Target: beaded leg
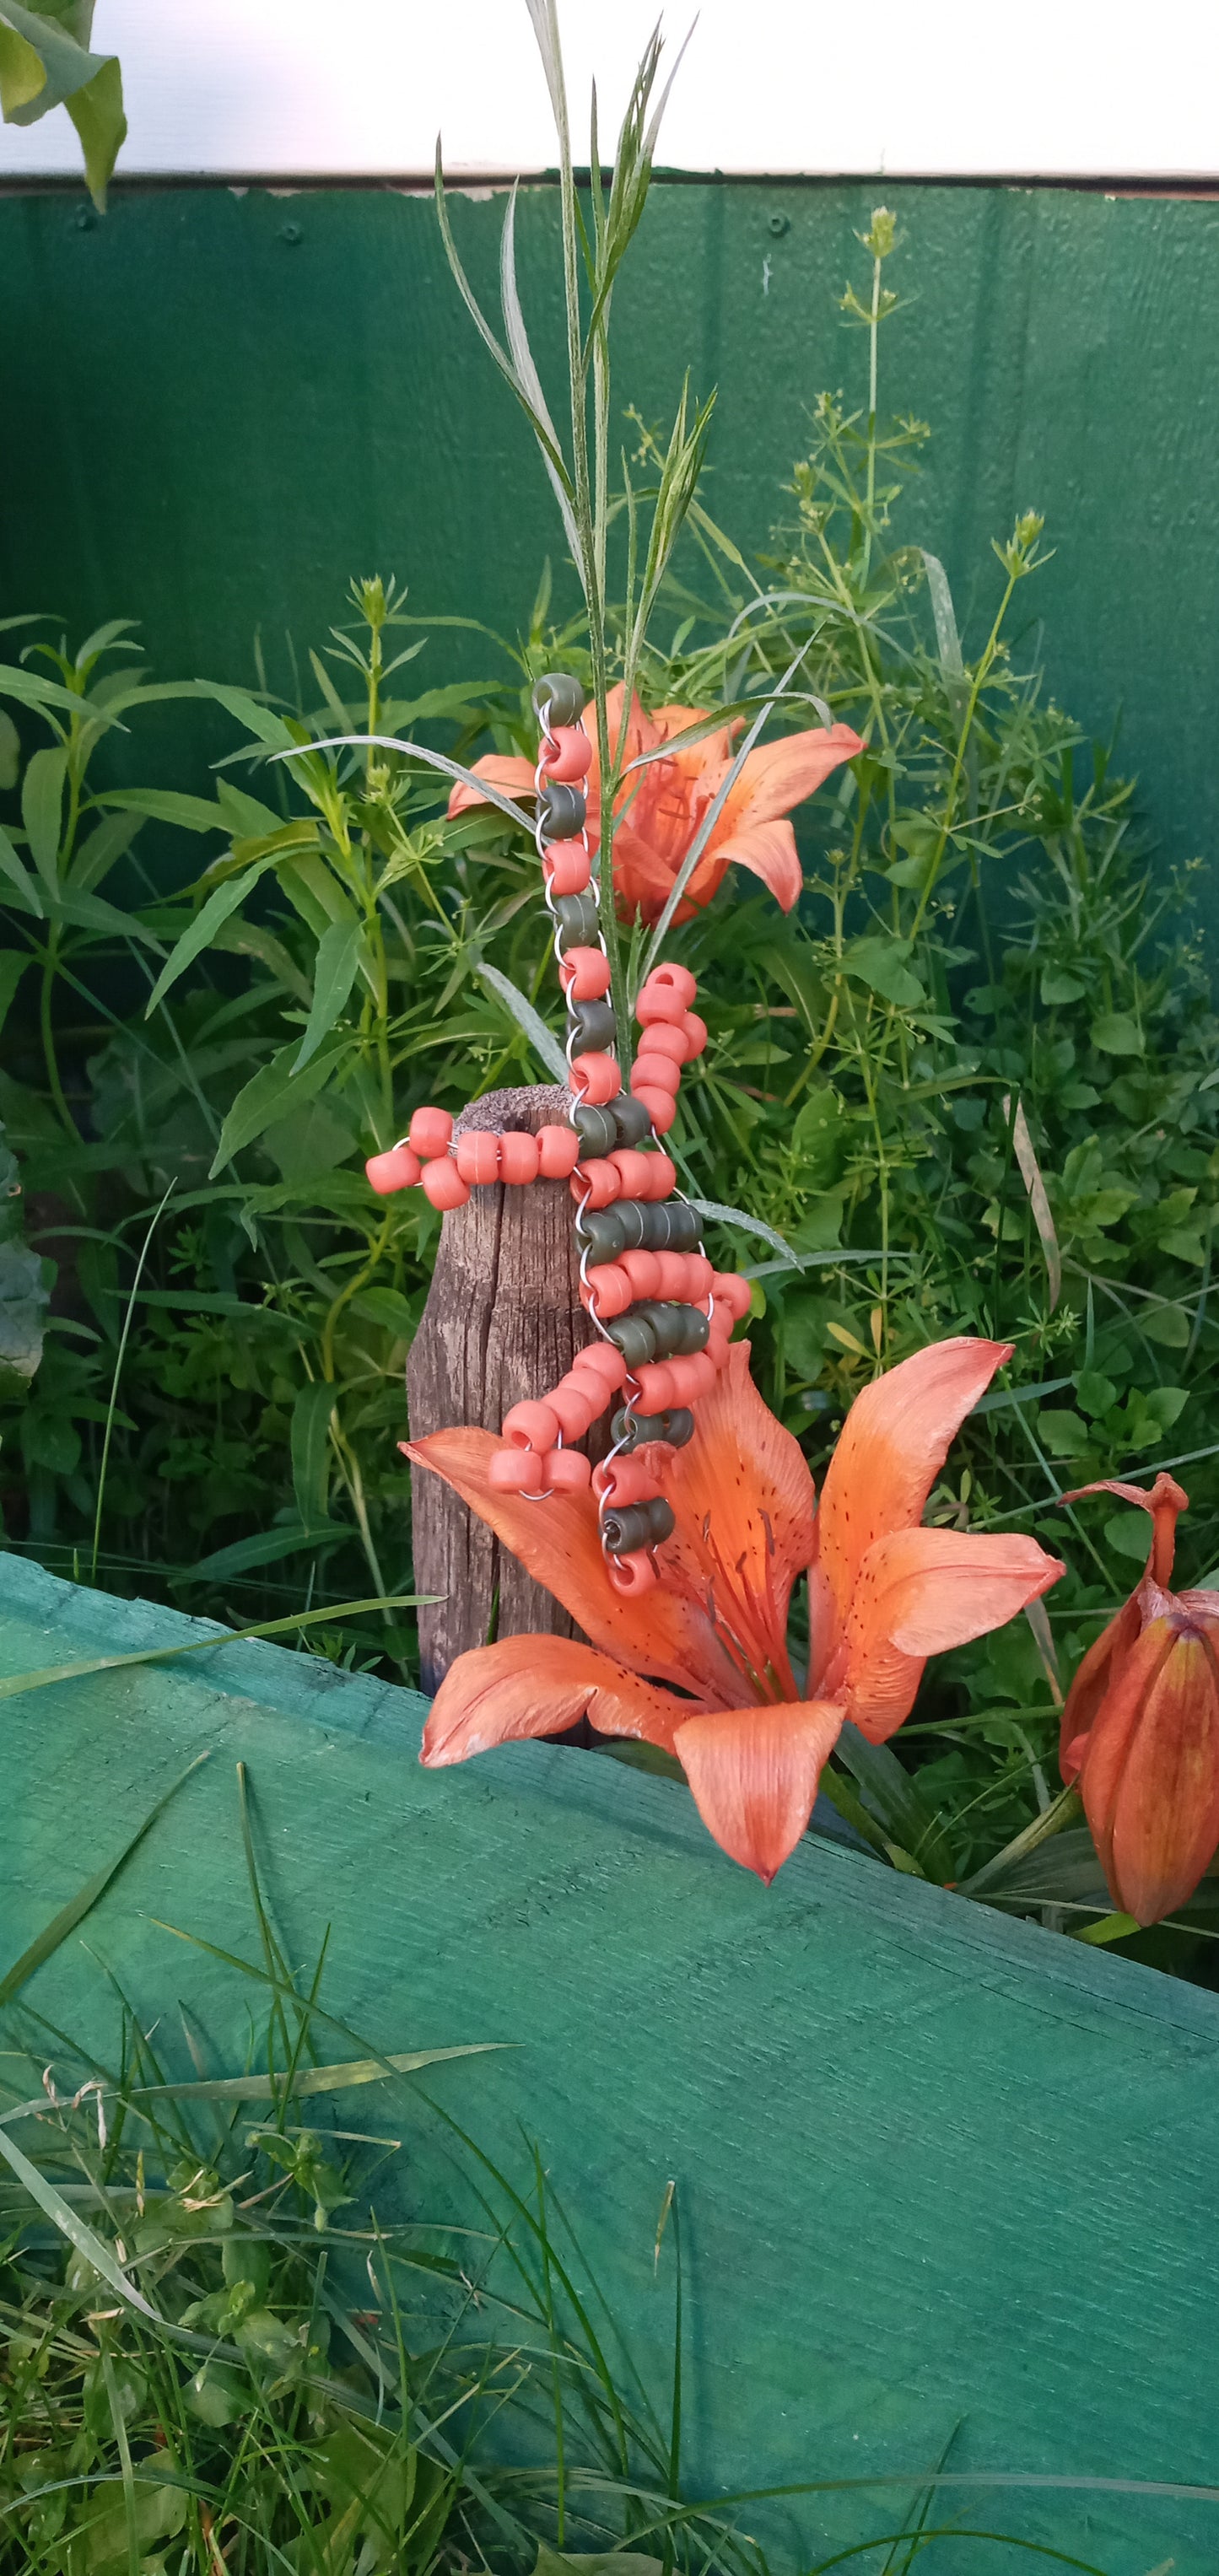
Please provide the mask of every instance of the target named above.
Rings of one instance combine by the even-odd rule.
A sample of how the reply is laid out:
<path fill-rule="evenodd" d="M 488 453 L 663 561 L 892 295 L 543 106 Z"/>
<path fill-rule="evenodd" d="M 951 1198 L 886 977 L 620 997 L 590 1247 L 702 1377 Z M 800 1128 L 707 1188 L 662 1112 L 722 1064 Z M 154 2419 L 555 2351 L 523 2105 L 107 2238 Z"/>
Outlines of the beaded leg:
<path fill-rule="evenodd" d="M 610 1579 L 628 1595 L 656 1581 L 655 1550 L 673 1532 L 674 1515 L 660 1488 L 675 1453 L 694 1433 L 694 1408 L 727 1361 L 732 1326 L 749 1310 L 750 1285 L 737 1274 L 717 1274 L 703 1252 L 697 1212 L 675 1193 L 677 1169 L 659 1141 L 673 1123 L 682 1067 L 706 1048 L 707 1027 L 694 1011 L 695 979 L 679 964 L 659 964 L 641 988 L 635 1010 L 642 1034 L 625 1093 L 616 1053 L 616 1025 L 587 833 L 584 782 L 591 764 L 580 685 L 568 675 L 552 674 L 538 683 L 533 696 L 540 723 L 536 835 L 559 980 L 567 1004 L 572 1124 L 544 1126 L 536 1136 L 479 1132 L 454 1138 L 451 1113 L 427 1106 L 414 1111 L 406 1137 L 365 1166 L 371 1187 L 382 1196 L 418 1184 L 437 1210 L 460 1208 L 474 1187 L 568 1178 L 574 1200 L 582 1301 L 598 1336 L 549 1395 L 512 1406 L 488 1472 L 493 1486 L 540 1502 L 593 1485 Z M 612 1404 L 612 1448 L 594 1471 L 575 1445 Z"/>

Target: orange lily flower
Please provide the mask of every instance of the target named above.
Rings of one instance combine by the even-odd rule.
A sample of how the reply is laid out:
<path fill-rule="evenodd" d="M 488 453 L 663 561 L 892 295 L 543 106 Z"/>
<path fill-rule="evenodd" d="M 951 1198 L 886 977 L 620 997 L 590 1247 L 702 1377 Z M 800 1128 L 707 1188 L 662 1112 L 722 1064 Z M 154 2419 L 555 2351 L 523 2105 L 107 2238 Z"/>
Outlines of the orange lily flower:
<path fill-rule="evenodd" d="M 788 912 L 798 901 L 803 879 L 789 811 L 815 791 L 835 768 L 864 749 L 864 741 L 847 725 L 805 730 L 748 752 L 675 917 L 687 920 L 716 894 L 729 862 L 737 862 L 761 878 Z M 724 728 L 624 778 L 615 802 L 614 872 L 617 909 L 625 921 L 657 921 L 698 826 L 732 763 L 730 728 Z M 710 711 L 673 705 L 648 716 L 635 696 L 627 719 L 626 764 L 704 719 Z M 516 798 L 534 793 L 534 763 L 522 757 L 491 754 L 474 763 L 475 773 Z M 587 778 L 589 848 L 596 852 L 600 837 L 598 752 L 594 736 L 592 765 Z M 607 713 L 611 754 L 616 756 L 625 694 L 620 685 L 609 694 Z M 480 801 L 473 790 L 460 783 L 452 791 L 448 809 L 451 816 Z"/>
<path fill-rule="evenodd" d="M 1139 1585 L 1082 1660 L 1067 1698 L 1062 1721 L 1060 1764 L 1065 1783 L 1077 1783 L 1114 1904 L 1146 1927 L 1187 1901 L 1219 1848 L 1219 1596 L 1206 1590 L 1169 1591 L 1175 1548 L 1175 1520 L 1189 1499 L 1168 1474 L 1160 1472 L 1150 1492 L 1109 1479 L 1079 1491 L 1107 1492 L 1149 1511 L 1154 1526 L 1147 1565 Z"/>
<path fill-rule="evenodd" d="M 699 1401 L 693 1438 L 670 1458 L 665 1487 L 676 1529 L 656 1553 L 660 1582 L 641 1597 L 626 1599 L 610 1583 L 599 1541 L 595 1498 L 587 1491 L 537 1504 L 489 1485 L 492 1434 L 466 1426 L 403 1445 L 411 1459 L 438 1472 L 580 1624 L 590 1642 L 519 1636 L 463 1654 L 445 1677 L 426 1724 L 421 1759 L 431 1767 L 453 1763 L 508 1740 L 555 1734 L 585 1716 L 601 1733 L 645 1739 L 680 1759 L 704 1824 L 730 1856 L 769 1882 L 806 1829 L 824 1763 L 847 1717 L 875 1742 L 892 1734 L 911 1709 L 927 1656 L 1001 1626 L 1064 1571 L 1030 1538 L 920 1528 L 921 1512 L 954 1434 L 1011 1348 L 963 1337 L 927 1347 L 870 1384 L 851 1407 L 816 1510 L 813 1481 L 797 1442 L 770 1413 L 751 1382 L 748 1343 L 736 1343 L 714 1389 Z M 787 1611 L 793 1583 L 809 1570 L 812 1651 L 802 1696 L 786 1650 Z"/>

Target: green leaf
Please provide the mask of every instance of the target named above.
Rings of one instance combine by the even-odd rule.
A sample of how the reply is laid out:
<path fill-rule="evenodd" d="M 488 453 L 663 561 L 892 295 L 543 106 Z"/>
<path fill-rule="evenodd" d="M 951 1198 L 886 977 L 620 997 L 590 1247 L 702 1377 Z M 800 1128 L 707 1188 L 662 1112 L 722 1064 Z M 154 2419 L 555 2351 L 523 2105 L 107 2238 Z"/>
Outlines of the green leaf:
<path fill-rule="evenodd" d="M 0 709 L 0 792 L 9 792 L 16 786 L 20 767 L 20 738 L 12 719 Z"/>
<path fill-rule="evenodd" d="M 306 1030 L 295 1060 L 295 1069 L 298 1073 L 310 1060 L 335 1025 L 346 1004 L 359 967 L 364 941 L 363 926 L 356 917 L 349 922 L 335 922 L 323 935 L 317 951 L 314 987 Z"/>
<path fill-rule="evenodd" d="M 176 791 L 150 788 L 133 788 L 124 790 L 102 791 L 90 800 L 96 806 L 111 807 L 151 819 L 163 821 L 195 833 L 230 830 L 225 815 L 219 804 Z"/>
<path fill-rule="evenodd" d="M 37 710 L 52 708 L 79 718 L 84 711 L 84 701 L 81 695 L 40 675 L 16 666 L 0 665 L 0 696 L 8 697 L 29 708 Z M 100 722 L 112 721 L 108 716 L 99 717 Z"/>
<path fill-rule="evenodd" d="M 535 1052 L 560 1085 L 567 1089 L 570 1082 L 569 1069 L 562 1045 L 545 1024 L 532 1004 L 513 982 L 496 967 L 480 962 L 475 969 L 481 979 L 499 999 L 530 1040 Z"/>
<path fill-rule="evenodd" d="M 348 1524 L 330 1521 L 319 1524 L 315 1519 L 312 1525 L 277 1524 L 274 1528 L 215 1551 L 190 1568 L 191 1580 L 214 1582 L 261 1567 L 321 1545 L 325 1541 L 351 1538 L 352 1532 Z"/>
<path fill-rule="evenodd" d="M 345 1032 L 324 1045 L 301 1072 L 295 1071 L 296 1041 L 283 1048 L 244 1086 L 227 1114 L 209 1174 L 211 1180 L 235 1155 L 265 1132 L 268 1127 L 315 1094 L 332 1075 L 351 1045 Z"/>
<path fill-rule="evenodd" d="M 198 1755 L 153 1806 L 120 1851 L 107 1865 L 87 1879 L 0 1979 L 0 2008 L 7 2007 L 38 1968 L 46 1962 L 86 1917 L 191 1774 L 210 1758 L 209 1751 Z"/>
<path fill-rule="evenodd" d="M 0 825 L 0 873 L 11 883 L 23 902 L 37 918 L 44 918 L 44 903 L 35 881 L 23 864 L 7 832 Z"/>
<path fill-rule="evenodd" d="M 276 1637 L 346 1618 L 420 1606 L 436 1596 L 390 1596 L 332 1605 L 234 1631 L 217 1628 L 212 1634 L 180 1644 L 92 1658 L 0 1677 L 0 1699 L 24 1695 L 34 1690 L 109 1671 L 177 1660 L 186 1655 L 218 1650 L 231 1643 Z M 225 1550 L 189 1569 L 192 1578 L 218 1571 L 241 1571 L 239 1564 L 225 1565 L 224 1560 L 241 1558 L 241 1562 L 264 1563 L 275 1562 L 275 1550 L 284 1555 L 316 1543 L 319 1533 L 294 1532 L 288 1526 L 236 1547 Z M 264 1555 L 246 1559 L 242 1549 L 262 1546 Z M 333 1525 L 333 1534 L 349 1538 L 351 1531 L 344 1525 Z"/>
<path fill-rule="evenodd" d="M 915 1008 L 926 1001 L 923 985 L 907 964 L 912 944 L 907 940 L 881 934 L 857 939 L 850 944 L 842 957 L 844 970 L 899 1009 Z"/>
<path fill-rule="evenodd" d="M 273 754 L 280 759 L 333 748 L 387 748 L 436 768 L 455 781 L 473 788 L 480 799 L 495 806 L 533 838 L 533 822 L 522 808 L 484 779 L 447 756 L 412 741 L 381 735 L 352 734 L 323 738 Z"/>
<path fill-rule="evenodd" d="M 55 918 L 72 925 L 111 936 L 136 940 L 161 952 L 161 942 L 135 915 L 125 913 L 104 899 L 69 885 L 58 890 L 50 907 Z"/>
<path fill-rule="evenodd" d="M 154 987 L 145 1011 L 146 1018 L 152 1015 L 184 971 L 210 944 L 215 933 L 241 905 L 267 868 L 275 863 L 269 856 L 240 874 L 229 878 L 214 890 L 172 951 Z"/>
<path fill-rule="evenodd" d="M 387 2079 L 392 2074 L 412 2073 L 433 2064 L 483 2053 L 493 2053 L 512 2043 L 477 2043 L 408 2052 L 335 2064 L 297 2068 L 292 2075 L 290 2089 L 293 2098 L 335 2092 Z M 233 2102 L 279 2101 L 288 2088 L 288 2077 L 252 2074 L 231 2078 L 130 2088 L 130 2100 L 151 2101 L 161 2098 Z"/>
<path fill-rule="evenodd" d="M 688 1201 L 698 1214 L 711 1220 L 743 1230 L 765 1241 L 797 1267 L 801 1267 L 801 1257 L 780 1233 L 766 1223 L 747 1212 L 728 1205 L 693 1197 Z"/>
<path fill-rule="evenodd" d="M 1146 1561 L 1150 1549 L 1146 1515 L 1141 1510 L 1125 1510 L 1114 1514 L 1105 1522 L 1103 1532 L 1106 1542 L 1116 1553 L 1136 1561 L 1141 1565 Z"/>
<path fill-rule="evenodd" d="M 1058 1458 L 1075 1458 L 1084 1454 L 1089 1446 L 1090 1436 L 1087 1427 L 1079 1415 L 1072 1410 L 1043 1410 L 1037 1416 L 1037 1434 L 1051 1455 Z"/>
<path fill-rule="evenodd" d="M 231 918 L 212 932 L 210 944 L 214 950 L 258 960 L 283 988 L 308 1007 L 311 999 L 311 990 L 308 980 L 299 970 L 284 943 L 263 925 L 238 918 Z"/>
<path fill-rule="evenodd" d="M 22 789 L 22 812 L 32 856 L 40 876 L 52 894 L 58 891 L 58 860 L 62 827 L 63 794 L 67 767 L 67 749 L 56 747 L 39 749 L 28 762 Z"/>
<path fill-rule="evenodd" d="M 1190 1340 L 1191 1326 L 1189 1317 L 1179 1306 L 1167 1305 L 1149 1311 L 1143 1310 L 1140 1315 L 1140 1330 L 1154 1343 L 1162 1347 L 1175 1350 L 1187 1349 Z"/>
<path fill-rule="evenodd" d="M 952 1853 L 937 1815 L 917 1785 L 888 1746 L 871 1744 L 850 1720 L 845 1721 L 834 1751 L 858 1784 L 866 1807 L 886 1836 L 895 1865 L 901 1866 L 898 1854 L 922 1876 L 939 1881 L 956 1876 Z"/>
<path fill-rule="evenodd" d="M 303 1529 L 326 1528 L 329 1497 L 330 1426 L 337 1402 L 337 1389 L 332 1382 L 316 1381 L 306 1384 L 297 1395 L 292 1412 L 290 1443 L 295 1498 Z"/>
<path fill-rule="evenodd" d="M 192 693 L 213 699 L 259 740 L 279 751 L 311 748 L 308 744 L 300 745 L 296 734 L 284 719 L 245 690 L 218 683 L 197 680 L 192 686 Z"/>
<path fill-rule="evenodd" d="M 0 1393 L 24 1392 L 35 1375 L 41 1360 L 49 1292 L 43 1282 L 43 1264 L 39 1256 L 25 1245 L 12 1239 L 0 1242 Z"/>
<path fill-rule="evenodd" d="M 24 125 L 37 121 L 52 107 L 65 103 L 82 142 L 88 186 L 99 209 L 104 207 L 106 186 L 127 128 L 123 108 L 120 68 L 116 56 L 91 53 L 63 24 L 67 11 L 33 11 L 16 0 L 4 0 L 0 20 L 0 107 L 6 122 Z M 84 12 L 84 33 L 92 14 Z"/>
<path fill-rule="evenodd" d="M 1092 1419 L 1100 1419 L 1113 1408 L 1117 1400 L 1117 1388 L 1113 1381 L 1098 1372 L 1085 1370 L 1076 1375 L 1075 1384 L 1079 1402 L 1084 1412 Z"/>
<path fill-rule="evenodd" d="M 71 889 L 76 892 L 87 892 L 102 881 L 129 847 L 142 827 L 143 817 L 115 812 L 104 817 L 75 852 L 70 865 L 69 880 Z"/>
<path fill-rule="evenodd" d="M 15 994 L 26 967 L 32 962 L 30 951 L 2 950 L 0 954 L 0 1031 L 2 1031 Z"/>
<path fill-rule="evenodd" d="M 1080 980 L 1068 972 L 1047 966 L 1042 973 L 1040 983 L 1041 1001 L 1048 1007 L 1067 1004 L 1082 997 L 1086 988 Z"/>
<path fill-rule="evenodd" d="M 67 2203 L 18 2147 L 0 2122 L 0 2153 L 34 2202 L 99 2275 L 128 2304 L 155 2323 L 161 2323 L 159 2315 L 130 2280 L 110 2248 Z"/>
<path fill-rule="evenodd" d="M 418 1306 L 395 1289 L 373 1286 L 359 1293 L 352 1301 L 352 1310 L 403 1340 L 412 1341 L 418 1325 Z"/>
<path fill-rule="evenodd" d="M 1121 1056 L 1134 1056 L 1143 1054 L 1143 1040 L 1135 1021 L 1128 1014 L 1114 1013 L 1101 1016 L 1092 1023 L 1091 1035 L 1094 1045 L 1103 1052 Z"/>

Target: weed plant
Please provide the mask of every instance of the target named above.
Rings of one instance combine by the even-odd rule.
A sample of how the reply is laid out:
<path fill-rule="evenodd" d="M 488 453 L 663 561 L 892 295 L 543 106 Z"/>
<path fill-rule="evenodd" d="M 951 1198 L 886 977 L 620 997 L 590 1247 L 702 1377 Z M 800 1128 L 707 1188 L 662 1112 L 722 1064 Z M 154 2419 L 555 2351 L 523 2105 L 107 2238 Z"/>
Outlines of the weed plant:
<path fill-rule="evenodd" d="M 445 817 L 449 779 L 482 745 L 527 749 L 532 676 L 564 663 L 599 681 L 632 671 L 646 699 L 807 719 L 809 700 L 858 727 L 869 745 L 806 814 L 806 894 L 794 914 L 732 885 L 668 940 L 713 999 L 711 1048 L 687 1078 L 674 1143 L 687 1187 L 710 1208 L 750 1210 L 754 1234 L 711 1221 L 720 1260 L 754 1259 L 756 1371 L 768 1399 L 821 1466 L 850 1399 L 874 1369 L 941 1333 L 980 1330 L 1015 1343 L 1010 1378 L 972 1416 L 932 1517 L 979 1529 L 1019 1524 L 1068 1555 L 1072 1572 L 1041 1615 L 937 1665 L 883 1790 L 861 1784 L 879 1846 L 933 1877 L 969 1883 L 1015 1841 L 1076 1820 L 1054 1793 L 1061 1684 L 1146 1552 L 1143 1516 L 1100 1500 L 1060 1509 L 1061 1493 L 1096 1477 L 1181 1469 L 1194 1502 L 1181 1534 L 1186 1582 L 1219 1565 L 1219 1409 L 1210 1287 L 1219 1162 L 1219 1036 L 1192 911 L 1194 874 L 1153 877 L 1130 784 L 1043 691 L 1034 600 L 1045 548 L 1032 512 L 999 544 L 984 632 L 962 638 L 943 565 L 916 542 L 923 423 L 882 417 L 880 359 L 898 242 L 879 209 L 844 306 L 865 357 L 863 407 L 822 394 L 767 557 L 752 568 L 695 497 L 705 413 L 672 445 L 640 422 L 623 492 L 609 494 L 601 438 L 593 570 L 609 596 L 607 669 L 591 669 L 585 622 L 553 617 L 549 572 L 515 643 L 478 631 L 494 676 L 405 694 L 412 663 L 460 619 L 420 620 L 393 581 L 361 580 L 301 686 L 258 665 L 250 685 L 150 683 L 118 623 L 71 651 L 36 622 L 0 676 L 12 814 L 0 837 L 6 917 L 0 1107 L 25 1188 L 26 1241 L 11 1194 L 0 1262 L 4 1507 L 9 1539 L 61 1571 L 244 1622 L 410 1592 L 401 1371 L 426 1291 L 438 1220 L 417 1194 L 374 1204 L 361 1158 L 403 1131 L 411 1109 L 553 1072 L 555 1030 L 530 843 L 502 810 Z M 234 728 L 213 799 L 112 783 L 112 731 L 164 694 L 219 703 Z M 393 1609 L 307 1630 L 315 1650 L 412 1676 L 413 1629 Z M 1104 1908 L 1064 1844 L 1037 1897 L 1095 1933 Z M 187 900 L 166 898 L 143 836 L 194 835 L 202 870 Z M 1138 1953 L 1209 1975 L 1205 1889 L 1184 1933 L 1144 1935 Z M 665 532 L 660 567 L 614 611 L 615 540 L 624 580 L 649 505 Z M 650 944 L 639 930 L 622 937 L 619 981 L 637 980 Z"/>

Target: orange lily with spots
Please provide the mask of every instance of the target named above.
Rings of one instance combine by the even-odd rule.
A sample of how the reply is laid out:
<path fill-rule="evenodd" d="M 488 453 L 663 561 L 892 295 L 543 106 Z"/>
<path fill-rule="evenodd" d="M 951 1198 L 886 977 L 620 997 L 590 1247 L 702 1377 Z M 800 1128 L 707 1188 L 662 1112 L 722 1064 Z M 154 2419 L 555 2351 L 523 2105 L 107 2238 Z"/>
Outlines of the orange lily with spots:
<path fill-rule="evenodd" d="M 1147 1566 L 1138 1586 L 1085 1656 L 1069 1691 L 1062 1719 L 1060 1765 L 1065 1783 L 1077 1784 L 1114 1904 L 1144 1926 L 1160 1920 L 1189 1899 L 1219 1848 L 1219 1595 L 1209 1590 L 1171 1591 L 1176 1521 L 1189 1499 L 1168 1473 L 1160 1472 L 1150 1492 L 1110 1479 L 1080 1489 L 1082 1495 L 1106 1491 L 1149 1512 L 1153 1526 Z"/>
<path fill-rule="evenodd" d="M 695 834 L 732 763 L 730 729 L 722 728 L 631 775 L 628 764 L 701 721 L 711 711 L 673 705 L 647 715 L 636 696 L 631 705 L 623 756 L 629 770 L 615 799 L 614 874 L 617 908 L 623 920 L 657 921 Z M 837 723 L 792 734 L 748 752 L 674 918 L 687 920 L 713 898 L 731 861 L 751 871 L 766 884 L 784 910 L 791 911 L 799 897 L 803 877 L 789 812 L 818 788 L 834 769 L 866 748 L 862 739 L 847 725 Z M 474 763 L 475 773 L 516 798 L 534 793 L 534 764 L 523 757 L 491 754 Z M 588 846 L 595 853 L 600 837 L 598 753 L 595 738 L 588 782 Z M 611 755 L 616 757 L 623 716 L 624 691 L 621 684 L 608 695 L 607 712 Z M 448 810 L 452 815 L 479 801 L 473 790 L 461 783 L 453 789 Z"/>
<path fill-rule="evenodd" d="M 769 1883 L 808 1825 L 823 1765 L 848 1717 L 875 1743 L 891 1736 L 911 1710 L 927 1656 L 997 1628 L 1050 1586 L 1064 1569 L 1029 1538 L 921 1528 L 921 1514 L 954 1434 L 1011 1348 L 961 1337 L 930 1346 L 875 1380 L 852 1404 L 817 1503 L 804 1455 L 752 1386 L 748 1343 L 735 1344 L 714 1389 L 699 1402 L 693 1439 L 670 1457 L 665 1489 L 676 1527 L 657 1553 L 659 1582 L 640 1598 L 624 1599 L 606 1575 L 592 1493 L 557 1496 L 540 1506 L 490 1487 L 491 1433 L 464 1426 L 406 1445 L 410 1459 L 439 1473 L 578 1622 L 591 1642 L 514 1636 L 460 1656 L 441 1685 L 425 1728 L 421 1759 L 431 1767 L 454 1763 L 509 1740 L 555 1734 L 585 1716 L 600 1733 L 646 1740 L 679 1758 L 706 1827 L 729 1855 Z M 802 1688 L 788 1657 L 787 1614 L 793 1583 L 808 1571 L 811 1655 Z"/>

